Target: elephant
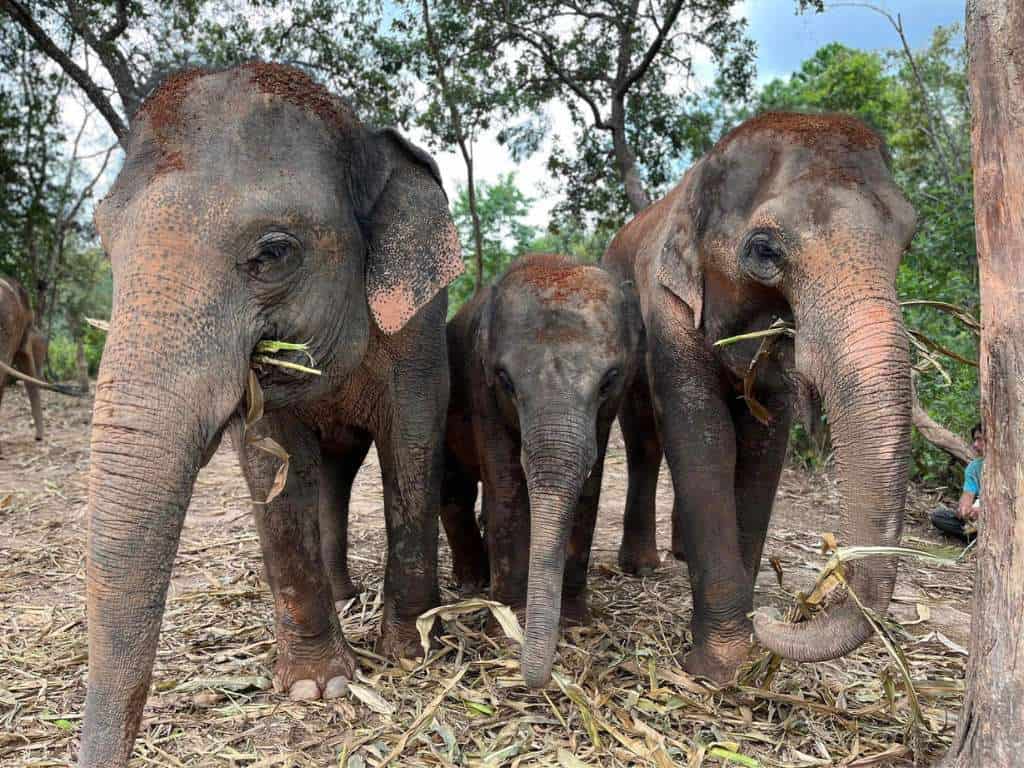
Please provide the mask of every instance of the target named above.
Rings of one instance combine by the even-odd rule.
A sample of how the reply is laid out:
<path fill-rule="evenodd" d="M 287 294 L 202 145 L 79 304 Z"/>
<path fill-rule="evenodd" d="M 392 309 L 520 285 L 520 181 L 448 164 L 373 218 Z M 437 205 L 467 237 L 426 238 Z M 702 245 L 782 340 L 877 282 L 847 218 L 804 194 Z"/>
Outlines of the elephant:
<path fill-rule="evenodd" d="M 79 394 L 66 387 L 49 383 L 41 379 L 46 356 L 46 339 L 34 326 L 34 316 L 27 292 L 19 282 L 10 277 L 0 277 L 0 402 L 9 377 L 23 381 L 30 403 L 35 430 L 35 441 L 44 440 L 44 426 L 40 395 L 40 388 L 68 395 Z"/>
<path fill-rule="evenodd" d="M 476 294 L 447 324 L 451 389 L 445 444 L 445 463 L 441 516 L 452 549 L 455 577 L 465 586 L 474 587 L 489 582 L 491 598 L 526 611 L 525 643 L 522 650 L 522 673 L 527 686 L 541 689 L 550 678 L 561 616 L 574 623 L 587 623 L 586 579 L 609 431 L 631 374 L 641 320 L 634 290 L 597 266 L 556 254 L 528 254 L 516 261 L 491 287 Z M 482 485 L 486 540 L 484 548 L 474 515 L 478 481 Z"/>
<path fill-rule="evenodd" d="M 788 659 L 808 661 L 836 658 L 850 652 L 873 633 L 855 601 L 847 599 L 824 615 L 802 624 L 785 624 L 773 609 L 760 609 L 751 619 L 753 590 L 785 453 L 792 409 L 819 402 L 830 422 L 843 521 L 842 544 L 896 545 L 900 538 L 909 464 L 911 401 L 909 350 L 894 286 L 898 264 L 916 229 L 916 213 L 893 181 L 883 138 L 854 117 L 832 114 L 765 113 L 739 125 L 688 170 L 678 185 L 616 233 L 601 262 L 621 280 L 636 280 L 644 326 L 638 373 L 618 416 L 627 446 L 629 479 L 620 562 L 627 571 L 644 572 L 656 564 L 653 499 L 663 454 L 674 484 L 673 549 L 686 557 L 693 596 L 692 647 L 683 664 L 688 671 L 720 683 L 732 680 L 749 650 L 751 631 L 761 645 Z M 867 608 L 886 610 L 896 579 L 896 561 L 884 557 L 847 565 L 848 584 Z M 794 325 L 793 335 L 763 344 L 760 338 L 715 347 L 716 341 L 767 328 L 777 318 Z"/>
<path fill-rule="evenodd" d="M 338 696 L 356 661 L 342 634 L 321 549 L 320 512 L 347 514 L 343 472 L 375 441 L 382 467 L 387 543 L 380 653 L 396 657 L 420 654 L 415 618 L 438 603 L 437 536 L 448 378 L 445 326 L 448 285 L 463 269 L 459 242 L 435 162 L 393 130 L 367 128 L 348 104 L 293 66 L 258 62 L 217 71 L 192 69 L 171 75 L 150 95 L 132 120 L 123 168 L 94 216 L 114 277 L 113 313 L 97 382 L 91 439 L 86 570 L 89 666 L 80 761 L 82 767 L 126 765 L 146 701 L 172 566 L 196 476 L 228 431 L 250 489 L 266 575 L 273 597 L 277 654 L 274 687 L 298 699 Z M 314 375 L 256 362 L 260 341 L 306 342 L 307 353 L 284 353 L 320 372 Z M 267 437 L 290 457 L 283 490 L 274 481 L 281 460 L 264 450 Z M 262 399 L 264 417 L 250 424 Z"/>

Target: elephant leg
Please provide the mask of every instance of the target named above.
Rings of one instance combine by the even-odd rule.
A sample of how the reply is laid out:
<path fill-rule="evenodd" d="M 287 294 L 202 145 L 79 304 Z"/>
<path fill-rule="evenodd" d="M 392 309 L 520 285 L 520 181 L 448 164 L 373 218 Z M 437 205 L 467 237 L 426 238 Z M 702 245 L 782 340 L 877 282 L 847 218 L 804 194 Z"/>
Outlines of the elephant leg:
<path fill-rule="evenodd" d="M 479 460 L 479 472 L 482 489 L 482 508 L 489 569 L 489 591 L 491 599 L 512 606 L 523 618 L 526 602 L 530 555 L 530 516 L 529 497 L 522 462 L 522 443 L 518 431 L 509 429 L 502 418 L 488 389 L 478 388 L 473 391 L 472 429 Z"/>
<path fill-rule="evenodd" d="M 767 426 L 755 419 L 743 400 L 734 401 L 731 406 L 737 439 L 735 484 L 735 492 L 741 550 L 744 564 L 755 584 L 773 504 L 786 453 L 791 417 L 789 403 L 781 396 L 763 399 L 762 403 L 774 417 Z"/>
<path fill-rule="evenodd" d="M 274 674 L 275 689 L 287 691 L 295 699 L 327 698 L 341 694 L 341 680 L 351 679 L 355 670 L 355 659 L 344 638 L 332 603 L 331 590 L 321 556 L 318 513 L 319 508 L 320 448 L 313 431 L 281 411 L 267 414 L 257 426 L 258 433 L 276 441 L 290 456 L 287 479 L 282 491 L 267 504 L 254 503 L 254 512 L 263 554 L 266 576 L 273 594 L 278 658 Z M 240 452 L 243 468 L 253 499 L 267 499 L 280 464 L 276 456 L 254 447 L 244 447 Z M 232 439 L 236 446 L 241 444 L 236 433 Z"/>
<path fill-rule="evenodd" d="M 611 424 L 610 419 L 598 426 L 597 441 L 597 458 L 590 476 L 585 483 L 576 509 L 572 532 L 569 540 L 563 584 L 561 614 L 562 621 L 568 624 L 589 624 L 591 619 L 587 598 L 587 580 L 590 556 L 599 505 L 603 474 L 603 470 Z"/>
<path fill-rule="evenodd" d="M 657 432 L 648 377 L 645 370 L 639 370 L 619 410 L 619 421 L 626 447 L 628 474 L 628 487 L 622 538 L 618 558 L 619 565 L 626 573 L 640 575 L 652 573 L 660 564 L 656 536 L 656 492 L 663 452 Z"/>
<path fill-rule="evenodd" d="M 383 621 L 377 652 L 396 658 L 415 658 L 423 655 L 416 624 L 417 616 L 439 604 L 437 565 L 438 516 L 443 467 L 443 433 L 447 404 L 447 376 L 431 371 L 423 361 L 394 374 L 390 413 L 385 420 L 386 427 L 374 435 L 382 472 L 388 551 L 383 590 Z"/>
<path fill-rule="evenodd" d="M 454 577 L 461 593 L 466 595 L 475 594 L 485 589 L 489 582 L 489 565 L 488 554 L 475 517 L 475 506 L 478 494 L 478 477 L 460 465 L 455 457 L 448 452 L 445 461 L 444 480 L 442 486 L 441 517 L 451 552 Z"/>
<path fill-rule="evenodd" d="M 525 608 L 526 603 L 530 553 L 530 509 L 526 480 L 520 463 L 519 442 L 506 434 L 494 434 L 486 448 L 486 464 L 483 482 L 484 497 L 483 502 L 490 567 L 490 598 L 508 605 L 519 611 Z"/>
<path fill-rule="evenodd" d="M 734 426 L 714 361 L 696 337 L 678 332 L 683 320 L 671 324 L 672 335 L 665 334 L 659 343 L 650 347 L 656 411 L 676 497 L 674 525 L 681 530 L 693 597 L 693 613 L 691 624 L 694 647 L 683 663 L 688 672 L 722 683 L 733 679 L 740 663 L 747 657 L 752 626 L 747 616 L 752 608 L 752 581 L 741 554 L 734 490 L 736 441 Z"/>
<path fill-rule="evenodd" d="M 367 432 L 353 432 L 350 439 L 346 439 L 342 445 L 332 445 L 330 450 L 325 450 L 322 458 L 319 503 L 319 523 L 322 557 L 335 604 L 343 602 L 358 594 L 359 590 L 350 577 L 348 566 L 348 519 L 352 485 L 373 441 Z"/>
<path fill-rule="evenodd" d="M 27 395 L 29 399 L 35 430 L 35 440 L 41 442 L 44 438 L 44 426 L 40 395 L 40 391 L 37 385 L 28 382 L 24 382 Z M 15 366 L 29 376 L 41 379 L 41 361 L 35 361 L 31 348 L 26 348 L 15 360 Z"/>

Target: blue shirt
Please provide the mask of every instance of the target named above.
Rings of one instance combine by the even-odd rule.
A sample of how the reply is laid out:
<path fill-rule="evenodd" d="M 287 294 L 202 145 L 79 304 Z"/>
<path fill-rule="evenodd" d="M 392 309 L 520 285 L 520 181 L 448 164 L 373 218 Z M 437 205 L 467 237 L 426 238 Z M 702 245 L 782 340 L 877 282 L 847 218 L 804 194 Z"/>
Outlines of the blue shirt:
<path fill-rule="evenodd" d="M 963 492 L 972 494 L 980 497 L 983 462 L 983 458 L 978 458 L 971 461 L 966 468 L 963 488 Z"/>

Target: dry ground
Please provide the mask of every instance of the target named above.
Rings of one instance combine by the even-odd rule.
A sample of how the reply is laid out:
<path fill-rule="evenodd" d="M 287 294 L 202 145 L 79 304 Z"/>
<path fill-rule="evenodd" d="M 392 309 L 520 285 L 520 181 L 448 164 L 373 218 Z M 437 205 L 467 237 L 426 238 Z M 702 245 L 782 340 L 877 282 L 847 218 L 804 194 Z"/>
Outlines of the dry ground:
<path fill-rule="evenodd" d="M 229 446 L 222 449 L 198 479 L 180 547 L 149 699 L 133 765 L 194 766 L 476 766 L 744 765 L 748 766 L 909 765 L 914 742 L 922 765 L 934 763 L 950 741 L 961 700 L 973 562 L 942 568 L 904 563 L 891 614 L 903 623 L 902 645 L 917 683 L 925 721 L 916 743 L 907 736 L 910 708 L 892 658 L 874 641 L 841 661 L 767 669 L 765 653 L 752 653 L 753 666 L 734 689 L 710 691 L 682 672 L 678 660 L 688 647 L 689 591 L 685 566 L 667 557 L 655 576 L 641 580 L 624 577 L 615 566 L 625 485 L 625 457 L 619 442 L 610 450 L 591 577 L 594 626 L 567 634 L 555 669 L 562 682 L 537 695 L 521 687 L 514 648 L 483 635 L 484 615 L 469 615 L 448 623 L 442 647 L 421 666 L 385 664 L 370 653 L 378 629 L 384 535 L 378 465 L 371 459 L 358 476 L 351 511 L 352 573 L 367 588 L 341 615 L 347 636 L 361 657 L 360 684 L 332 703 L 294 703 L 268 689 L 274 654 L 269 594 L 261 580 L 258 544 L 249 516 L 246 490 Z M 44 444 L 34 443 L 24 393 L 8 391 L 0 424 L 0 748 L 1 766 L 66 766 L 76 747 L 85 690 L 86 650 L 83 591 L 83 539 L 90 403 L 48 397 L 45 408 L 50 436 Z M 837 528 L 836 493 L 828 478 L 786 469 L 765 553 L 781 561 L 787 589 L 809 589 L 823 562 L 819 534 Z M 922 521 L 932 498 L 912 490 L 905 542 L 914 545 L 941 543 Z M 757 604 L 786 602 L 766 562 L 759 579 Z M 671 496 L 664 471 L 659 507 L 659 542 L 668 546 Z M 443 598 L 453 602 L 447 546 L 441 537 Z"/>

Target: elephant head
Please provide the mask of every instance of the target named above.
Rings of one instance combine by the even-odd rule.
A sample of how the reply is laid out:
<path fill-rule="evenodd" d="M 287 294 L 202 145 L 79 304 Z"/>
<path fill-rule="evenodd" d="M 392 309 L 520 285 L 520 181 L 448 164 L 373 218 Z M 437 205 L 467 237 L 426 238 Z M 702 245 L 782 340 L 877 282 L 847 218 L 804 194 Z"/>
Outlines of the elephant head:
<path fill-rule="evenodd" d="M 133 122 L 125 163 L 110 194 L 97 209 L 95 221 L 112 264 L 115 288 L 109 336 L 97 382 L 91 445 L 86 576 L 89 644 L 89 669 L 81 761 L 86 766 L 125 764 L 145 703 L 172 563 L 197 471 L 212 453 L 227 423 L 237 417 L 256 345 L 263 339 L 306 342 L 321 376 L 296 375 L 273 367 L 259 372 L 266 408 L 299 407 L 339 388 L 381 334 L 393 334 L 462 270 L 457 238 L 433 161 L 391 131 L 374 132 L 361 125 L 348 105 L 292 67 L 257 63 L 217 72 L 192 70 L 171 77 L 146 101 Z"/>
<path fill-rule="evenodd" d="M 674 193 L 654 277 L 692 310 L 693 323 L 710 342 L 742 332 L 765 329 L 774 316 L 791 319 L 796 335 L 783 355 L 799 390 L 821 400 L 831 426 L 844 526 L 840 542 L 851 545 L 895 545 L 900 537 L 908 473 L 911 411 L 910 360 L 895 289 L 896 268 L 915 231 L 915 213 L 892 179 L 882 138 L 857 120 L 846 116 L 768 113 L 747 122 L 728 135 L 689 172 Z M 755 613 L 754 630 L 759 643 L 785 657 L 805 661 L 835 658 L 852 650 L 871 635 L 871 627 L 851 599 L 821 617 L 804 624 L 788 625 L 766 610 Z M 891 598 L 896 575 L 896 561 L 878 558 L 849 566 L 848 583 L 865 606 L 884 612 Z M 755 341 L 724 348 L 721 360 L 741 376 L 760 343 Z"/>
<path fill-rule="evenodd" d="M 557 641 L 567 549 L 577 506 L 598 461 L 627 382 L 639 334 L 639 312 L 632 286 L 620 284 L 603 269 L 554 254 L 531 254 L 517 261 L 494 287 L 483 311 L 478 333 L 478 352 L 488 387 L 508 428 L 520 436 L 521 459 L 530 505 L 529 557 L 525 641 L 522 653 L 522 672 L 527 685 L 538 689 L 549 681 Z"/>

